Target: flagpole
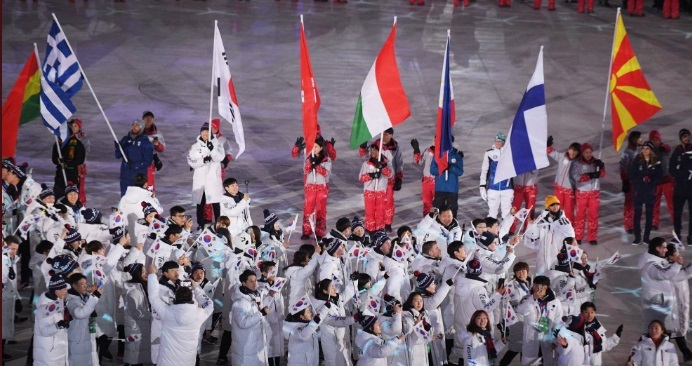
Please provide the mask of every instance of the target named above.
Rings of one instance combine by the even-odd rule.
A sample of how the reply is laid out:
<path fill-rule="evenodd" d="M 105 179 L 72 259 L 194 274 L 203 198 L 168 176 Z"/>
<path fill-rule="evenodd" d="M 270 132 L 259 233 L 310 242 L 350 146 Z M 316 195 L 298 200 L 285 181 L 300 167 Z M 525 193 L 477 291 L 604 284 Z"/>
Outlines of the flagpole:
<path fill-rule="evenodd" d="M 604 137 L 607 109 L 609 100 L 610 88 L 611 73 L 612 71 L 613 57 L 615 50 L 615 45 L 617 30 L 617 26 L 619 18 L 621 15 L 621 9 L 619 6 L 617 9 L 615 25 L 614 29 L 612 47 L 611 52 L 611 56 L 609 64 L 608 73 L 606 93 L 603 112 L 602 121 L 602 129 L 600 138 L 599 147 L 598 159 L 600 160 L 601 156 Z M 597 172 L 601 170 L 597 168 Z"/>
<path fill-rule="evenodd" d="M 61 144 L 59 143 L 57 135 L 54 135 L 57 150 L 61 163 L 63 159 L 61 149 Z M 37 63 L 38 65 L 40 59 L 37 47 L 37 43 L 33 43 L 34 47 L 34 51 Z M 65 185 L 67 186 L 68 183 L 64 166 L 62 163 L 60 165 L 61 167 Z M 41 68 L 41 76 L 43 76 L 43 71 Z"/>
<path fill-rule="evenodd" d="M 64 39 L 67 45 L 71 52 L 75 55 L 75 59 L 84 80 L 93 96 L 100 111 L 103 116 L 106 123 L 118 147 L 125 162 L 129 162 L 125 153 L 121 146 L 107 117 L 83 69 L 81 64 L 76 56 L 76 52 L 74 50 L 71 46 L 67 37 L 65 35 Z M 65 34 L 54 12 L 52 16 L 61 33 Z"/>
<path fill-rule="evenodd" d="M 216 47 L 216 43 L 215 39 L 216 33 L 216 29 L 218 29 L 218 22 L 219 21 L 215 20 L 214 38 L 212 60 L 212 66 L 211 81 L 210 92 L 209 115 L 209 125 L 210 141 L 213 137 L 213 129 L 211 125 L 212 124 L 213 102 L 214 83 L 215 79 L 215 67 Z"/>
<path fill-rule="evenodd" d="M 451 67 L 447 64 L 447 54 L 449 51 L 449 46 L 451 35 L 450 28 L 449 30 L 448 28 L 447 33 L 448 38 L 446 44 L 445 56 L 445 61 L 444 61 L 447 68 Z M 448 181 L 449 158 L 449 151 L 451 151 L 451 148 L 450 150 L 446 152 L 447 164 L 447 168 L 445 171 L 445 181 Z M 451 80 L 451 75 L 450 77 L 450 82 Z M 440 149 L 441 151 L 441 147 L 440 145 Z M 445 80 L 446 82 L 446 77 Z M 450 128 L 451 130 L 451 125 Z"/>

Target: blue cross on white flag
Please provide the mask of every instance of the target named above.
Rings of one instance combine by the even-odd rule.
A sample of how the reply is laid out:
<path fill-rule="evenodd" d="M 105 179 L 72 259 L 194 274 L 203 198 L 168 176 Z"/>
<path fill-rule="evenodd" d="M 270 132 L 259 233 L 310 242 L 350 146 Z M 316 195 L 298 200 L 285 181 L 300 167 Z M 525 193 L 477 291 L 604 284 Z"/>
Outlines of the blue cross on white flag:
<path fill-rule="evenodd" d="M 42 68 L 41 80 L 40 107 L 45 126 L 65 143 L 69 135 L 66 123 L 77 109 L 70 99 L 81 89 L 83 80 L 77 59 L 68 44 L 65 35 L 55 19 L 48 34 L 46 54 Z"/>
<path fill-rule="evenodd" d="M 519 175 L 549 166 L 547 154 L 547 115 L 545 101 L 543 64 L 543 47 L 541 46 L 535 70 L 520 104 L 507 137 L 507 141 L 502 150 L 493 184 Z"/>

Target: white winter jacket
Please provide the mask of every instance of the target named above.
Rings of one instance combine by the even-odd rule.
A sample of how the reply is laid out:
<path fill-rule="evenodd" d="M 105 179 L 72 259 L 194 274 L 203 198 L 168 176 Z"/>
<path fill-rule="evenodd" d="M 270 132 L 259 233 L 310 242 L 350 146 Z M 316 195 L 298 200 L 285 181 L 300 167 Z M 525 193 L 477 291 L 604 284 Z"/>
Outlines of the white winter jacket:
<path fill-rule="evenodd" d="M 455 330 L 453 355 L 458 358 L 465 358 L 465 345 L 462 332 L 467 326 L 474 312 L 478 310 L 484 310 L 488 315 L 490 324 L 496 324 L 494 321 L 493 311 L 501 304 L 501 295 L 494 291 L 492 295 L 488 293 L 485 281 L 465 277 L 458 279 L 455 283 L 455 297 L 454 302 L 455 306 L 454 315 L 454 328 Z"/>
<path fill-rule="evenodd" d="M 68 359 L 68 329 L 58 329 L 57 323 L 64 319 L 64 315 L 65 307 L 63 299 L 51 300 L 44 292 L 39 299 L 37 305 L 36 321 L 34 325 L 33 365 L 38 366 L 64 366 L 69 364 Z"/>
<path fill-rule="evenodd" d="M 675 300 L 674 295 L 674 291 L 671 281 L 677 276 L 681 269 L 681 265 L 674 263 L 670 264 L 666 258 L 662 258 L 649 253 L 644 253 L 640 258 L 637 265 L 641 272 L 642 289 L 640 295 L 642 307 L 644 327 L 648 328 L 649 323 L 655 319 L 665 319 L 664 323 L 667 329 L 673 327 L 671 316 L 671 312 Z"/>
<path fill-rule="evenodd" d="M 194 365 L 195 361 L 200 327 L 213 312 L 213 303 L 201 288 L 195 288 L 194 295 L 197 303 L 175 304 L 167 305 L 157 296 L 150 296 L 151 306 L 161 319 L 162 325 L 161 345 L 156 365 L 161 366 Z M 148 292 L 152 294 L 158 293 L 160 287 L 155 274 L 150 274 L 148 278 Z"/>
<path fill-rule="evenodd" d="M 551 217 L 548 210 L 544 210 L 540 215 L 538 219 L 533 223 L 528 225 L 524 237 L 524 243 L 528 249 L 538 250 L 536 261 L 536 275 L 541 275 L 554 266 L 557 261 L 557 255 L 563 244 L 563 240 L 568 237 L 574 237 L 575 233 L 570 221 L 564 214 L 564 211 L 559 211 L 559 215 L 555 218 Z"/>
<path fill-rule="evenodd" d="M 386 341 L 380 337 L 366 332 L 362 330 L 358 330 L 355 341 L 359 352 L 359 357 L 358 366 L 388 366 L 387 357 L 391 356 L 397 348 L 402 342 L 397 338 Z"/>
<path fill-rule="evenodd" d="M 129 186 L 126 191 L 125 195 L 120 200 L 118 207 L 119 210 L 122 214 L 125 220 L 125 226 L 129 222 L 128 217 L 133 214 L 139 219 L 144 218 L 143 208 L 141 204 L 142 202 L 146 202 L 154 207 L 159 214 L 163 214 L 163 209 L 157 198 L 153 197 L 153 193 L 144 188 L 133 186 Z"/>
<path fill-rule="evenodd" d="M 319 343 L 318 324 L 313 321 L 306 323 L 284 321 L 282 331 L 284 339 L 288 341 L 288 366 L 315 366 L 319 365 Z"/>
<path fill-rule="evenodd" d="M 262 366 L 266 365 L 268 361 L 267 350 L 267 343 L 271 336 L 271 329 L 266 317 L 261 313 L 258 302 L 261 303 L 261 298 L 255 298 L 250 295 L 243 294 L 238 287 L 233 294 L 232 317 L 232 327 L 233 341 L 231 347 L 231 358 L 233 366 Z"/>
<path fill-rule="evenodd" d="M 464 329 L 460 331 L 462 339 L 464 340 L 464 366 L 475 365 L 490 365 L 490 361 L 488 357 L 487 347 L 485 338 L 483 335 L 476 333 L 469 333 Z M 501 352 L 505 347 L 505 345 L 500 338 L 493 338 L 493 342 L 498 358 Z"/>
<path fill-rule="evenodd" d="M 67 295 L 66 302 L 67 308 L 72 317 L 68 331 L 69 351 L 69 360 L 71 365 L 86 366 L 99 366 L 98 356 L 95 339 L 96 335 L 95 324 L 93 333 L 90 332 L 90 318 L 99 300 L 97 297 L 88 294 L 84 299 L 71 290 Z"/>
<path fill-rule="evenodd" d="M 657 347 L 648 335 L 643 335 L 638 342 L 632 349 L 631 354 L 631 361 L 634 366 L 678 366 L 679 364 L 676 348 L 667 335 L 663 335 L 663 339 L 660 345 Z"/>
<path fill-rule="evenodd" d="M 223 146 L 217 139 L 212 138 L 205 142 L 198 136 L 195 142 L 190 148 L 187 159 L 189 166 L 194 169 L 192 188 L 192 199 L 195 204 L 201 204 L 203 194 L 207 204 L 220 202 L 221 197 L 224 191 L 221 178 L 221 163 L 225 157 Z M 211 162 L 203 162 L 206 157 L 211 157 Z M 209 142 L 214 146 L 211 151 L 207 146 Z"/>
<path fill-rule="evenodd" d="M 220 207 L 220 214 L 229 218 L 230 222 L 228 229 L 233 238 L 242 232 L 244 232 L 249 227 L 253 225 L 253 222 L 249 210 L 251 199 L 246 200 L 242 198 L 237 204 L 234 198 L 226 193 L 224 193 L 219 197 Z"/>
<path fill-rule="evenodd" d="M 295 304 L 304 295 L 313 292 L 313 285 L 311 280 L 317 267 L 319 255 L 314 254 L 307 265 L 303 267 L 299 266 L 292 266 L 287 269 L 284 274 L 289 280 L 289 299 L 288 304 Z"/>

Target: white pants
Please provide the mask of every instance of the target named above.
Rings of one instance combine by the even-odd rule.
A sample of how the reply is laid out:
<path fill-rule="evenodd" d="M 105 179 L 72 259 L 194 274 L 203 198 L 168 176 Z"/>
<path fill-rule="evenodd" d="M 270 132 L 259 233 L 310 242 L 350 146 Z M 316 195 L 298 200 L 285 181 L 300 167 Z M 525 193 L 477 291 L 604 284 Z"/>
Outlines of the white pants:
<path fill-rule="evenodd" d="M 487 190 L 488 202 L 489 210 L 488 217 L 498 218 L 498 211 L 502 212 L 501 213 L 501 218 L 507 217 L 510 213 L 514 193 L 513 189 L 508 189 L 504 190 Z"/>

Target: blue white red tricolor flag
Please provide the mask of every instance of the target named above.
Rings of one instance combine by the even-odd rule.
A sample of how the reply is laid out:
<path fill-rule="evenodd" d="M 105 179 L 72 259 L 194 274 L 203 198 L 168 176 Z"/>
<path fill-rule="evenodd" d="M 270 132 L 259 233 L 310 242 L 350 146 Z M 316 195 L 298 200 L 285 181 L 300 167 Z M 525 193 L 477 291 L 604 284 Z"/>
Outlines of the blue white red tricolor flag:
<path fill-rule="evenodd" d="M 543 63 L 543 48 L 541 46 L 535 70 L 526 90 L 518 109 L 509 132 L 499 160 L 493 184 L 529 172 L 549 166 L 547 154 L 547 116 L 545 98 Z"/>
<path fill-rule="evenodd" d="M 455 107 L 452 82 L 451 81 L 449 64 L 450 58 L 450 35 L 448 30 L 446 46 L 442 70 L 440 93 L 440 97 L 438 107 L 438 115 L 436 128 L 435 145 L 435 157 L 439 170 L 439 176 L 448 168 L 448 153 L 452 148 L 452 128 L 455 122 Z"/>

